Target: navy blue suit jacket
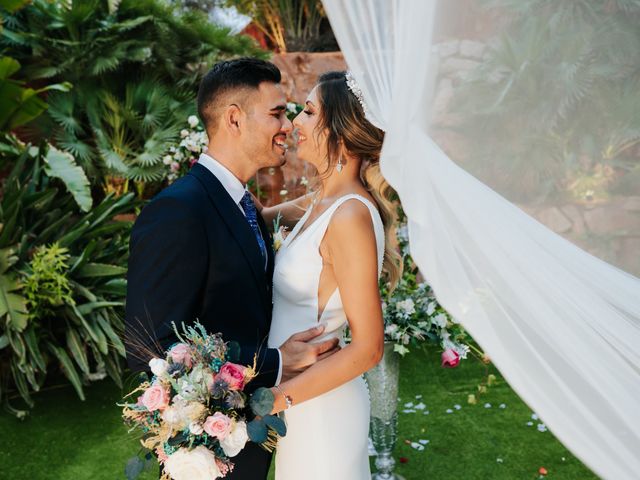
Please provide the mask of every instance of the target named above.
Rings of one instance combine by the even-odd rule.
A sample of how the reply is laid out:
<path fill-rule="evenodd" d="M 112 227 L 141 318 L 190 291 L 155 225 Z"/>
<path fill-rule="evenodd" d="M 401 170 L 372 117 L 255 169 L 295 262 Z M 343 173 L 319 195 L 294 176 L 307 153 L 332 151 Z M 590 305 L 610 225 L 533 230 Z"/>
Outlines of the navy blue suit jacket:
<path fill-rule="evenodd" d="M 220 332 L 225 340 L 239 342 L 241 349 L 240 364 L 252 365 L 256 357 L 258 376 L 249 384 L 252 390 L 260 386 L 272 387 L 275 383 L 279 366 L 278 350 L 266 348 L 267 338 L 271 322 L 273 259 L 270 235 L 260 215 L 258 219 L 269 255 L 266 271 L 257 241 L 244 215 L 214 175 L 202 165 L 195 164 L 189 173 L 162 191 L 143 209 L 134 226 L 131 234 L 126 309 L 125 336 L 129 366 L 134 370 L 148 370 L 149 350 L 158 354 L 159 348 L 166 349 L 176 341 L 171 322 L 189 324 L 198 319 L 209 332 Z"/>

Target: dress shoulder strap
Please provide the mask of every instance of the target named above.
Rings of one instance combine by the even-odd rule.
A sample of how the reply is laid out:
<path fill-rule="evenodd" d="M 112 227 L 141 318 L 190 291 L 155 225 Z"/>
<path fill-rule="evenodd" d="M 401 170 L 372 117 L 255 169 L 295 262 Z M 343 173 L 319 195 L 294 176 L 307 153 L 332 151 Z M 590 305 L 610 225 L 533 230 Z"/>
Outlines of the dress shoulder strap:
<path fill-rule="evenodd" d="M 339 198 L 322 214 L 324 218 L 319 218 L 322 222 L 314 233 L 314 236 L 319 243 L 322 239 L 330 222 L 334 212 L 343 204 L 347 201 L 353 199 L 357 199 L 368 207 L 371 214 L 378 251 L 378 269 L 380 274 L 384 255 L 385 239 L 384 226 L 379 212 L 375 205 L 370 200 L 363 196 L 358 194 L 349 194 Z"/>

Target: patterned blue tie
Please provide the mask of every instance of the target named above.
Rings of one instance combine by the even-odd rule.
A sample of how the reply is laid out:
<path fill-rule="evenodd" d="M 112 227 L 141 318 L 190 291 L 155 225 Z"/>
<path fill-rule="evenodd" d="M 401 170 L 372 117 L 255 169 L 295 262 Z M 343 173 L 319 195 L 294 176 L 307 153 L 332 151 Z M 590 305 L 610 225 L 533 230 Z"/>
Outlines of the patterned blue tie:
<path fill-rule="evenodd" d="M 257 221 L 257 210 L 250 194 L 247 190 L 239 203 L 244 210 L 246 218 L 256 237 L 266 268 L 267 254 L 266 246 Z"/>

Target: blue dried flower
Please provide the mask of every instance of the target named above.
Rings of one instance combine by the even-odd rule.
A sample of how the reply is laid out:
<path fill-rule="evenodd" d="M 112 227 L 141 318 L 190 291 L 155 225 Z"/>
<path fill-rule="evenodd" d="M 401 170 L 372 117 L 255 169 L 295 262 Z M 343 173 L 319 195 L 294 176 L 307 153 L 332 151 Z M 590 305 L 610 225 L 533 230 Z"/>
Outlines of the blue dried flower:
<path fill-rule="evenodd" d="M 177 377 L 182 375 L 186 372 L 186 368 L 184 364 L 178 363 L 171 363 L 167 369 L 167 373 L 172 377 Z"/>
<path fill-rule="evenodd" d="M 228 383 L 221 379 L 216 379 L 213 384 L 211 388 L 211 393 L 214 398 L 222 398 L 229 389 Z"/>

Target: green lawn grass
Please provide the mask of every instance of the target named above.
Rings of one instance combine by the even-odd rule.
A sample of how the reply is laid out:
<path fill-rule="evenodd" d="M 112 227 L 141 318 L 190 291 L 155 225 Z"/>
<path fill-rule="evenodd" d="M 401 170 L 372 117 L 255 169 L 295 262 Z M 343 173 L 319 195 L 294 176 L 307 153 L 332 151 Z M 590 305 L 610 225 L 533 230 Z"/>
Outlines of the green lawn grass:
<path fill-rule="evenodd" d="M 467 404 L 467 394 L 473 393 L 484 373 L 484 367 L 473 360 L 464 362 L 456 369 L 443 369 L 439 366 L 437 353 L 426 354 L 418 352 L 407 355 L 402 362 L 400 413 L 407 402 L 424 402 L 427 409 L 413 413 L 401 414 L 396 458 L 405 457 L 408 463 L 398 463 L 396 471 L 409 480 L 421 480 L 457 478 L 466 479 L 537 479 L 539 466 L 548 469 L 547 479 L 585 480 L 598 478 L 590 472 L 547 432 L 538 432 L 536 424 L 527 427 L 532 412 L 500 379 L 476 405 Z M 137 444 L 121 423 L 117 402 L 123 393 L 108 379 L 88 387 L 86 402 L 79 401 L 72 389 L 67 387 L 53 389 L 36 395 L 36 407 L 25 421 L 21 421 L 3 412 L 0 417 L 0 480 L 109 480 L 124 479 L 123 469 L 127 459 L 137 451 Z M 423 452 L 406 445 L 405 440 L 415 441 L 430 440 Z M 152 472 L 147 472 L 140 480 L 158 479 Z M 485 408 L 484 403 L 490 403 L 493 407 Z"/>

